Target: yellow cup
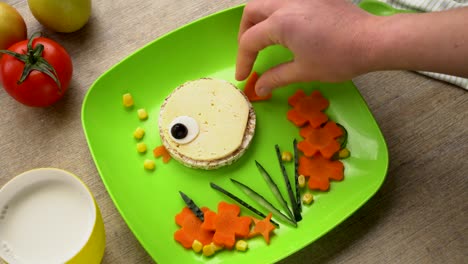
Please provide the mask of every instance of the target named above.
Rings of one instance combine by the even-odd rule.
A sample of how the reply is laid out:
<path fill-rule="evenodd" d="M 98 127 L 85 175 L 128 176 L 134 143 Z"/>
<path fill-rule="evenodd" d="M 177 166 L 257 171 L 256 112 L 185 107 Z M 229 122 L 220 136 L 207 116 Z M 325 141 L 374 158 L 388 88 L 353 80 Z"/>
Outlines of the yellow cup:
<path fill-rule="evenodd" d="M 76 176 L 63 170 L 51 168 L 41 168 L 25 172 L 17 176 L 7 183 L 0 191 L 0 258 L 10 264 L 21 263 L 50 264 L 68 263 L 87 264 L 100 263 L 104 254 L 105 244 L 105 231 L 101 214 L 92 194 L 83 182 Z"/>

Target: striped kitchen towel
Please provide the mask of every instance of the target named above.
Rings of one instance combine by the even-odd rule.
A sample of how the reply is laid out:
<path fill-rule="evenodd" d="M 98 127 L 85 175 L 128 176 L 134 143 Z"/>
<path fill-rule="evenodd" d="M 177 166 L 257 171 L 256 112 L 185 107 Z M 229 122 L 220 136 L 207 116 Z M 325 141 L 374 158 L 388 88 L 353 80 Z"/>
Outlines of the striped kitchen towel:
<path fill-rule="evenodd" d="M 402 9 L 413 10 L 423 12 L 441 11 L 451 9 L 453 8 L 466 7 L 468 6 L 468 0 L 378 0 L 385 3 L 386 3 L 395 8 Z M 418 72 L 420 73 L 433 78 L 436 79 L 451 83 L 458 86 L 468 90 L 468 79 L 444 74 L 429 72 Z M 352 0 L 353 3 L 358 4 L 363 0 Z"/>

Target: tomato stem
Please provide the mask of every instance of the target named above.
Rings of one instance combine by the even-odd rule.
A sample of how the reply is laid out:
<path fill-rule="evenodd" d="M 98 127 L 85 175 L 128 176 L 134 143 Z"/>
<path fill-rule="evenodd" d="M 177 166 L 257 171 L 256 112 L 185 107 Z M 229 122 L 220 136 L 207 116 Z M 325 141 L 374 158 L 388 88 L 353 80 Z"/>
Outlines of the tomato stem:
<path fill-rule="evenodd" d="M 31 72 L 31 71 L 36 70 L 41 72 L 47 75 L 54 80 L 58 87 L 58 92 L 61 93 L 62 92 L 61 85 L 60 81 L 58 80 L 58 76 L 54 68 L 43 58 L 42 54 L 44 50 L 44 46 L 38 43 L 34 49 L 32 43 L 35 38 L 42 36 L 40 32 L 35 32 L 30 38 L 27 45 L 27 51 L 23 54 L 18 53 L 8 50 L 0 50 L 0 52 L 14 57 L 24 63 L 24 66 L 22 74 L 20 78 L 17 82 L 18 85 L 22 84 L 27 78 Z"/>

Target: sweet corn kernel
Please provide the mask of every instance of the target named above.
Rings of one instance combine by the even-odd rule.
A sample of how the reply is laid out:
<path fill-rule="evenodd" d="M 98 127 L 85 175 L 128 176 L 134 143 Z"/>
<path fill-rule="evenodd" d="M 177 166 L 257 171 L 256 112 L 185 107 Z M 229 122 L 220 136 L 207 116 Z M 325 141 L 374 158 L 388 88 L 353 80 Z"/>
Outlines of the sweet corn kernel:
<path fill-rule="evenodd" d="M 202 251 L 201 250 L 203 249 L 203 246 L 201 242 L 197 240 L 194 240 L 192 244 L 192 248 L 194 252 L 198 253 Z"/>
<path fill-rule="evenodd" d="M 219 251 L 219 250 L 223 249 L 223 246 L 216 245 L 214 242 L 211 242 L 210 245 L 212 245 L 215 251 Z"/>
<path fill-rule="evenodd" d="M 292 153 L 288 151 L 283 151 L 281 156 L 282 160 L 282 161 L 289 162 L 292 160 Z"/>
<path fill-rule="evenodd" d="M 203 255 L 208 257 L 213 255 L 215 252 L 215 247 L 211 244 L 203 246 L 203 251 L 202 253 Z"/>
<path fill-rule="evenodd" d="M 145 130 L 143 128 L 139 127 L 134 131 L 134 138 L 135 138 L 139 140 L 143 138 L 145 134 Z"/>
<path fill-rule="evenodd" d="M 147 147 L 145 143 L 141 142 L 143 143 L 138 143 L 137 146 L 137 151 L 140 153 L 145 153 L 147 151 Z"/>
<path fill-rule="evenodd" d="M 350 151 L 346 148 L 341 149 L 338 153 L 339 160 L 340 159 L 344 159 L 349 157 L 350 155 Z"/>
<path fill-rule="evenodd" d="M 305 181 L 306 183 L 305 178 L 305 176 L 303 175 L 299 175 L 298 178 L 298 183 L 300 188 L 304 188 L 305 186 Z"/>
<path fill-rule="evenodd" d="M 241 251 L 246 251 L 248 247 L 248 245 L 246 241 L 242 240 L 238 240 L 235 245 L 236 249 L 236 250 Z"/>
<path fill-rule="evenodd" d="M 144 168 L 147 170 L 154 170 L 155 168 L 155 162 L 152 160 L 146 159 L 144 162 Z"/>
<path fill-rule="evenodd" d="M 144 120 L 148 118 L 148 115 L 145 109 L 141 108 L 143 109 L 138 109 L 137 114 L 138 114 L 138 118 L 141 120 Z"/>
<path fill-rule="evenodd" d="M 127 93 L 123 95 L 123 105 L 126 107 L 130 107 L 134 105 L 134 101 L 132 95 L 129 93 Z"/>
<path fill-rule="evenodd" d="M 303 203 L 307 205 L 311 204 L 314 199 L 311 193 L 307 193 L 303 195 L 302 199 Z"/>

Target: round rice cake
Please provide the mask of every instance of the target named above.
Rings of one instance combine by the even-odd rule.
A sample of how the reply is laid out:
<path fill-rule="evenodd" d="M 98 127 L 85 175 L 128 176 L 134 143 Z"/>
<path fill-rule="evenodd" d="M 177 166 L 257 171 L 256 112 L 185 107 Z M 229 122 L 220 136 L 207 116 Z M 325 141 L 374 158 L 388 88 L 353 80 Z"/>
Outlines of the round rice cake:
<path fill-rule="evenodd" d="M 253 107 L 243 92 L 227 81 L 207 78 L 186 82 L 175 89 L 164 101 L 161 107 L 159 118 L 159 131 L 163 144 L 173 158 L 189 167 L 210 170 L 231 164 L 242 156 L 249 146 L 255 132 L 256 118 Z"/>

